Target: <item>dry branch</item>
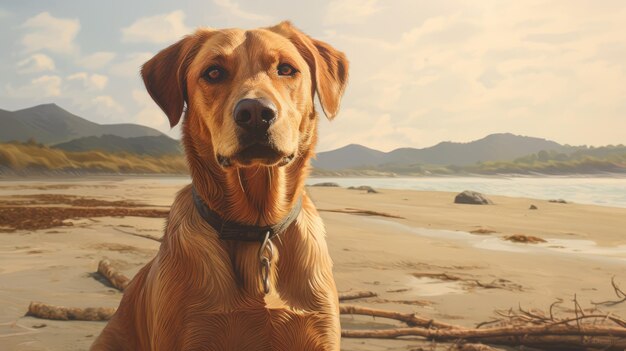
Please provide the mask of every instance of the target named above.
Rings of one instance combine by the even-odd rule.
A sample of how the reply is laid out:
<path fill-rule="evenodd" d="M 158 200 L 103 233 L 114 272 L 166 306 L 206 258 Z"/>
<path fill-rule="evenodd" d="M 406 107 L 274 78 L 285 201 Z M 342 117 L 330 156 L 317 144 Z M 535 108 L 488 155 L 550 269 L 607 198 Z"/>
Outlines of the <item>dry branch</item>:
<path fill-rule="evenodd" d="M 346 314 L 361 315 L 391 319 L 397 320 L 405 323 L 410 326 L 429 328 L 439 328 L 443 329 L 452 328 L 458 328 L 458 326 L 441 322 L 426 318 L 420 317 L 414 314 L 391 311 L 379 309 L 374 309 L 366 307 L 351 305 L 340 305 L 340 314 Z"/>
<path fill-rule="evenodd" d="M 109 320 L 115 312 L 116 308 L 105 308 L 101 307 L 95 308 L 75 308 L 50 305 L 38 302 L 31 302 L 26 315 L 44 319 L 59 320 L 71 320 L 94 321 L 102 321 Z"/>
<path fill-rule="evenodd" d="M 376 293 L 369 291 L 357 291 L 355 292 L 349 292 L 339 293 L 339 301 L 351 300 L 356 299 L 374 297 L 378 296 L 377 295 Z"/>
<path fill-rule="evenodd" d="M 392 319 L 403 322 L 410 327 L 375 330 L 342 330 L 342 337 L 391 339 L 402 337 L 418 337 L 440 342 L 455 342 L 459 341 L 476 342 L 493 345 L 538 347 L 553 350 L 585 350 L 589 349 L 622 350 L 626 349 L 626 322 L 618 317 L 608 314 L 584 314 L 577 300 L 574 298 L 574 317 L 557 319 L 551 311 L 547 315 L 541 311 L 525 310 L 520 307 L 518 311 L 496 311 L 499 318 L 486 323 L 482 323 L 476 328 L 471 328 L 439 322 L 411 314 L 374 309 L 364 307 L 344 305 L 340 307 L 341 314 L 355 314 Z M 485 325 L 498 323 L 496 327 L 480 328 Z"/>
<path fill-rule="evenodd" d="M 105 259 L 100 261 L 98 267 L 98 273 L 99 273 L 108 279 L 112 286 L 121 291 L 124 291 L 128 284 L 130 279 L 112 267 L 109 261 Z"/>
<path fill-rule="evenodd" d="M 616 295 L 619 299 L 620 300 L 612 300 L 600 302 L 590 302 L 596 306 L 600 305 L 609 306 L 613 306 L 621 303 L 626 302 L 626 293 L 619 287 L 615 281 L 615 277 L 612 277 L 611 282 L 613 288 Z"/>

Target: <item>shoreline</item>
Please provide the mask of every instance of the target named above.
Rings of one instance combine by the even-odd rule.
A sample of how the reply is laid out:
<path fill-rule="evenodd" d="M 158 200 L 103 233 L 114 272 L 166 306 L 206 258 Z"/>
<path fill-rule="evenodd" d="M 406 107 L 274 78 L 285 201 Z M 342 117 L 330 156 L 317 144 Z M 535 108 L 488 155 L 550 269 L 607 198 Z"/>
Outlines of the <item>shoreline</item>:
<path fill-rule="evenodd" d="M 626 208 L 626 178 L 604 177 L 580 177 L 574 176 L 560 177 L 450 177 L 398 177 L 394 178 L 384 177 L 308 177 L 304 184 L 310 188 L 317 188 L 319 183 L 336 183 L 341 188 L 347 188 L 353 186 L 367 186 L 384 191 L 389 190 L 459 192 L 467 190 L 477 191 L 488 196 L 503 196 L 542 200 L 553 200 L 564 199 L 569 203 L 594 205 L 608 207 Z M 0 178 L 0 194 L 4 184 L 21 183 L 26 186 L 30 183 L 44 183 L 48 182 L 69 183 L 85 183 L 102 181 L 121 182 L 149 182 L 156 180 L 162 183 L 177 184 L 188 184 L 192 182 L 188 175 L 137 175 L 131 176 L 119 174 L 111 175 L 96 175 L 69 177 L 57 177 Z"/>
<path fill-rule="evenodd" d="M 314 170 L 308 179 L 347 178 L 351 178 L 374 179 L 378 178 L 387 179 L 422 179 L 435 178 L 439 179 L 454 178 L 482 178 L 491 179 L 514 178 L 526 178 L 531 179 L 536 178 L 543 179 L 559 178 L 572 179 L 587 179 L 591 178 L 608 179 L 626 179 L 626 173 L 610 173 L 606 172 L 594 173 L 578 173 L 556 174 L 532 173 L 534 174 L 522 173 L 510 173 L 488 174 L 469 173 L 449 174 L 376 174 L 371 175 L 363 174 L 316 174 Z M 0 173 L 0 181 L 31 180 L 38 180 L 42 179 L 47 180 L 76 179 L 93 179 L 110 177 L 115 178 L 189 178 L 191 175 L 184 173 L 174 173 L 170 174 L 164 173 L 108 173 L 86 172 L 81 174 L 80 172 L 53 172 L 49 173 L 35 173 L 29 174 L 7 173 Z"/>
<path fill-rule="evenodd" d="M 626 179 L 626 173 L 604 173 L 594 173 L 588 174 L 584 173 L 558 174 L 544 174 L 540 173 L 530 174 L 506 173 L 496 174 L 478 174 L 474 173 L 452 174 L 409 175 L 402 174 L 386 175 L 316 175 L 313 173 L 309 177 L 309 179 L 314 178 L 318 179 L 331 178 L 388 178 L 392 179 L 411 178 L 416 178 L 418 179 L 425 178 L 493 178 L 497 179 L 504 178 L 582 178 L 605 178 Z"/>

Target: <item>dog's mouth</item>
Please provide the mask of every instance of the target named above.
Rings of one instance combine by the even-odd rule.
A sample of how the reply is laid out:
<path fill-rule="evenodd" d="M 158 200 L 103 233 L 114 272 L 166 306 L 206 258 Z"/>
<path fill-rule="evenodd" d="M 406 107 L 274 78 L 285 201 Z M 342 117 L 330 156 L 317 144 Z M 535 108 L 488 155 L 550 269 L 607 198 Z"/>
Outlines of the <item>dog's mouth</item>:
<path fill-rule="evenodd" d="M 267 144 L 255 143 L 244 148 L 232 156 L 217 155 L 217 160 L 220 165 L 225 168 L 236 167 L 245 167 L 257 165 L 272 166 L 282 167 L 290 163 L 294 159 L 295 154 L 286 155 Z"/>

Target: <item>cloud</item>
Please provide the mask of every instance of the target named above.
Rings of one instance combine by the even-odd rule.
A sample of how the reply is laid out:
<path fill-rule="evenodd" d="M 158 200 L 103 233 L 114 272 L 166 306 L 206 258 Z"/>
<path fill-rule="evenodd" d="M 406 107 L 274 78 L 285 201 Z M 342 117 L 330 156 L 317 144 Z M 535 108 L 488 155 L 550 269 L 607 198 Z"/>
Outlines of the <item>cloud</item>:
<path fill-rule="evenodd" d="M 139 52 L 137 53 L 133 53 L 126 55 L 125 60 L 117 63 L 112 66 L 110 70 L 111 74 L 119 76 L 134 77 L 138 77 L 140 72 L 141 66 L 147 61 L 152 58 L 154 54 L 147 52 Z"/>
<path fill-rule="evenodd" d="M 382 9 L 379 5 L 378 0 L 332 0 L 328 5 L 325 20 L 325 24 L 350 24 L 361 23 Z"/>
<path fill-rule="evenodd" d="M 561 33 L 536 33 L 530 34 L 525 37 L 525 40 L 532 42 L 542 43 L 551 45 L 555 44 L 559 44 L 574 41 L 580 37 L 580 33 L 576 31 Z"/>
<path fill-rule="evenodd" d="M 106 86 L 108 82 L 108 77 L 103 75 L 97 74 L 91 74 L 84 72 L 78 72 L 67 77 L 68 82 L 76 81 L 82 83 L 82 87 L 91 90 L 103 90 Z"/>
<path fill-rule="evenodd" d="M 191 29 L 184 24 L 185 14 L 181 9 L 170 13 L 140 18 L 129 26 L 122 29 L 122 42 L 143 42 L 159 44 L 170 43 L 178 40 L 183 36 L 190 33 Z"/>
<path fill-rule="evenodd" d="M 108 123 L 115 123 L 125 121 L 126 116 L 126 108 L 122 105 L 113 97 L 109 95 L 94 95 L 84 91 L 74 89 L 70 87 L 66 87 L 63 95 L 68 95 L 73 105 L 86 113 L 90 116 L 96 116 L 99 118 L 103 119 Z"/>
<path fill-rule="evenodd" d="M 181 138 L 181 128 L 182 122 L 173 128 L 170 127 L 167 117 L 165 115 L 145 90 L 133 89 L 131 94 L 134 101 L 139 109 L 133 116 L 130 121 L 133 123 L 137 123 L 154 128 L 173 138 Z"/>
<path fill-rule="evenodd" d="M 27 84 L 17 87 L 10 85 L 5 86 L 5 95 L 12 98 L 28 100 L 29 101 L 39 101 L 52 98 L 63 101 L 68 101 L 71 106 L 77 107 L 90 114 L 107 118 L 112 121 L 121 114 L 125 113 L 127 110 L 110 95 L 97 95 L 95 92 L 103 90 L 107 84 L 108 78 L 105 76 L 97 74 L 89 74 L 85 72 L 80 72 L 71 75 L 64 79 L 56 75 L 44 75 L 33 79 Z"/>
<path fill-rule="evenodd" d="M 132 92 L 132 97 L 134 101 L 139 107 L 139 112 L 134 115 L 134 122 L 161 130 L 167 132 L 169 129 L 169 124 L 166 117 L 146 91 L 134 89 Z"/>
<path fill-rule="evenodd" d="M 120 113 L 125 112 L 125 108 L 121 105 L 112 97 L 108 95 L 100 95 L 91 99 L 91 103 L 100 111 L 102 110 L 107 111 L 102 114 L 109 114 L 107 112 Z"/>
<path fill-rule="evenodd" d="M 78 48 L 74 41 L 80 29 L 80 23 L 78 19 L 66 19 L 54 17 L 47 12 L 43 12 L 26 20 L 22 26 L 28 32 L 22 37 L 21 42 L 27 52 L 32 52 L 42 50 L 48 50 L 55 53 L 68 54 L 72 54 L 77 52 Z"/>
<path fill-rule="evenodd" d="M 45 75 L 32 79 L 29 84 L 15 88 L 9 84 L 4 89 L 9 97 L 20 98 L 30 98 L 53 97 L 57 97 L 61 95 L 62 78 L 55 75 Z"/>
<path fill-rule="evenodd" d="M 17 72 L 22 74 L 33 73 L 40 73 L 46 71 L 55 71 L 55 64 L 52 58 L 44 54 L 33 54 L 27 58 L 18 62 L 17 64 L 18 70 Z"/>
<path fill-rule="evenodd" d="M 0 8 L 0 18 L 5 18 L 10 16 L 12 14 L 6 10 Z"/>
<path fill-rule="evenodd" d="M 87 69 L 94 70 L 102 68 L 112 61 L 116 56 L 116 54 L 112 52 L 96 52 L 94 53 L 80 58 L 75 62 L 79 65 Z"/>
<path fill-rule="evenodd" d="M 564 3 L 546 0 L 469 2 L 460 0 L 417 2 L 410 0 L 380 1 L 326 0 L 327 6 L 319 9 L 309 6 L 292 13 L 293 20 L 307 28 L 319 38 L 346 53 L 350 62 L 350 80 L 339 117 L 331 124 L 321 121 L 320 148 L 329 148 L 352 142 L 388 149 L 404 146 L 427 147 L 443 139 L 467 141 L 495 131 L 541 136 L 572 144 L 602 144 L 623 142 L 626 137 L 620 123 L 626 111 L 626 46 L 623 34 L 626 30 L 626 4 L 618 0 L 600 2 L 582 1 Z M 160 13 L 136 15 L 122 32 L 111 31 L 107 33 L 80 31 L 80 25 L 87 26 L 82 13 L 74 14 L 81 22 L 62 12 L 38 14 L 17 28 L 18 53 L 6 48 L 5 59 L 15 59 L 8 67 L 19 73 L 30 72 L 34 75 L 7 74 L 0 88 L 0 94 L 9 100 L 15 96 L 32 96 L 31 101 L 57 95 L 75 105 L 79 99 L 87 103 L 99 103 L 104 112 L 106 105 L 121 120 L 134 120 L 168 130 L 167 121 L 154 103 L 133 89 L 140 90 L 139 67 L 154 55 L 151 51 L 188 33 L 192 12 L 164 10 Z M 258 6 L 244 0 L 214 0 L 212 15 L 221 17 L 221 22 L 244 26 L 255 21 L 271 21 L 269 16 L 254 13 Z M 93 46 L 85 57 L 79 55 L 78 39 L 96 43 L 111 43 L 111 34 L 132 43 L 123 50 L 113 46 Z M 10 34 L 14 13 L 11 19 L 1 19 L 1 27 Z M 99 96 L 109 96 L 126 109 L 121 115 L 112 102 Z M 44 60 L 34 60 L 33 55 L 46 55 L 53 59 L 54 68 Z M 109 77 L 106 85 L 103 79 L 92 81 L 91 74 L 97 72 Z M 282 17 L 283 8 L 272 12 L 268 15 Z M 76 72 L 85 73 L 70 81 L 67 76 Z"/>
<path fill-rule="evenodd" d="M 239 4 L 232 0 L 213 0 L 214 3 L 225 10 L 233 16 L 238 17 L 242 19 L 253 21 L 266 22 L 270 22 L 274 20 L 271 16 L 257 14 L 245 11 L 241 9 Z"/>
<path fill-rule="evenodd" d="M 318 151 L 334 149 L 344 146 L 351 143 L 364 144 L 370 147 L 385 151 L 390 151 L 397 142 L 403 145 L 410 145 L 419 139 L 425 133 L 416 126 L 412 127 L 399 126 L 389 113 L 378 113 L 356 108 L 349 107 L 343 109 L 337 117 L 330 123 L 323 116 L 320 125 L 320 142 L 318 147 Z M 363 121 L 368 121 L 368 123 L 363 123 Z M 349 135 L 346 131 L 350 131 Z"/>
<path fill-rule="evenodd" d="M 359 143 L 387 150 L 404 146 L 423 147 L 433 145 L 442 140 L 469 141 L 493 132 L 507 132 L 544 137 L 570 144 L 602 144 L 623 142 L 624 132 L 619 138 L 613 126 L 626 109 L 623 98 L 626 94 L 626 46 L 621 45 L 626 24 L 621 19 L 626 13 L 626 7 L 603 9 L 578 3 L 567 6 L 563 4 L 532 0 L 528 2 L 503 3 L 495 7 L 480 3 L 458 3 L 454 6 L 434 5 L 437 10 L 419 17 L 408 2 L 379 11 L 370 25 L 353 30 L 326 31 L 323 39 L 345 52 L 351 61 L 349 86 L 342 105 L 344 109 L 332 124 L 321 122 L 320 151 L 350 143 Z M 392 131 L 379 122 L 386 120 L 392 125 Z"/>

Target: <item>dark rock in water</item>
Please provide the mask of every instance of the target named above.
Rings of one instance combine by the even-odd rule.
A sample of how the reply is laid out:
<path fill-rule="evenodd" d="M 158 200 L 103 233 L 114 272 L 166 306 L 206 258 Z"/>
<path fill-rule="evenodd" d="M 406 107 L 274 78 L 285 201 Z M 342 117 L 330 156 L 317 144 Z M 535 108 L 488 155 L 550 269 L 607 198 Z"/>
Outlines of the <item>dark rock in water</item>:
<path fill-rule="evenodd" d="M 562 199 L 550 199 L 552 200 L 547 200 L 551 203 L 556 203 L 567 204 L 568 202 L 566 200 Z"/>
<path fill-rule="evenodd" d="M 354 187 L 354 186 L 349 187 L 348 189 L 353 190 L 362 190 L 367 192 L 368 193 L 377 193 L 379 192 L 372 188 L 373 187 L 363 185 L 363 186 Z"/>
<path fill-rule="evenodd" d="M 536 210 L 539 208 L 533 204 L 531 204 L 529 208 L 531 210 Z"/>
<path fill-rule="evenodd" d="M 488 205 L 493 204 L 493 202 L 481 193 L 466 190 L 455 197 L 454 203 L 461 204 L 467 204 Z"/>
<path fill-rule="evenodd" d="M 314 187 L 339 187 L 341 186 L 337 183 L 331 182 L 321 182 L 323 183 L 318 183 L 311 185 Z"/>

